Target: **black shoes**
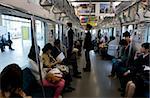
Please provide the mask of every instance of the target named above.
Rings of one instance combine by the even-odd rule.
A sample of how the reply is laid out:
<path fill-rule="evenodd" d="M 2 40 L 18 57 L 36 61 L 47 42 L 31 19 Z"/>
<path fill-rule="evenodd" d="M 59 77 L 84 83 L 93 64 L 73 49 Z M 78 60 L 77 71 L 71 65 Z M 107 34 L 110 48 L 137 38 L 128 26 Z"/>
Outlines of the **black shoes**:
<path fill-rule="evenodd" d="M 75 73 L 78 75 L 79 75 L 82 73 L 80 72 Z"/>
<path fill-rule="evenodd" d="M 76 89 L 72 87 L 68 87 L 68 89 L 71 89 L 73 91 Z"/>
<path fill-rule="evenodd" d="M 16 49 L 10 48 L 9 49 L 13 51 Z"/>
<path fill-rule="evenodd" d="M 65 93 L 70 92 L 74 91 L 68 88 L 65 88 L 63 92 Z"/>
<path fill-rule="evenodd" d="M 65 90 L 64 88 L 63 93 L 67 93 L 71 92 L 75 90 L 75 88 L 71 87 L 65 87 Z"/>
<path fill-rule="evenodd" d="M 83 71 L 86 72 L 90 72 L 92 70 L 88 68 L 83 68 Z"/>
<path fill-rule="evenodd" d="M 124 89 L 120 88 L 118 88 L 119 93 L 120 92 L 124 92 Z"/>
<path fill-rule="evenodd" d="M 76 74 L 72 76 L 75 78 L 83 78 L 79 75 Z"/>

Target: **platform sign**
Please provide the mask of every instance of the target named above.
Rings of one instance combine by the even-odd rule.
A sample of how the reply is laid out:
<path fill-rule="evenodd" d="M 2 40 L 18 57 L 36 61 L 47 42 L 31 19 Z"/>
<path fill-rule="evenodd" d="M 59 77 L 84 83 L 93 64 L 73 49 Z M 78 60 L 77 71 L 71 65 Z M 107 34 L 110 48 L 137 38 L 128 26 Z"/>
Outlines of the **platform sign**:
<path fill-rule="evenodd" d="M 22 34 L 23 40 L 29 40 L 29 27 L 22 26 L 21 28 L 22 30 Z"/>

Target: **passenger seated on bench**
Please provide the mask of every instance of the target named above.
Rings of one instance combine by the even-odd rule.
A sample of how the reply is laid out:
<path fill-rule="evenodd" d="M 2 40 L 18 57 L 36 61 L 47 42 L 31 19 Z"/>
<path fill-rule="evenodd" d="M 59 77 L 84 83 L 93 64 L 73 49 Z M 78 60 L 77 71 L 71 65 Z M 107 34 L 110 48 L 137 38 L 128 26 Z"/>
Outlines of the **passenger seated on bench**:
<path fill-rule="evenodd" d="M 72 79 L 70 72 L 64 75 L 65 83 L 65 91 L 69 92 L 73 90 L 75 90 L 75 88 L 71 87 L 71 83 Z M 54 58 L 55 59 L 56 59 L 58 55 L 62 52 L 60 48 L 60 40 L 58 39 L 56 40 L 55 40 L 53 49 L 52 50 L 51 54 Z M 66 65 L 67 65 L 67 61 L 66 58 L 60 63 Z"/>
<path fill-rule="evenodd" d="M 144 96 L 140 96 L 139 93 L 143 93 L 141 92 L 144 91 L 144 80 L 149 81 L 149 72 L 146 76 L 145 72 L 146 74 L 146 71 L 150 71 L 149 58 L 150 54 L 149 53 L 150 47 L 149 49 L 150 44 L 148 43 L 143 43 L 141 46 L 140 52 L 136 52 L 134 63 L 128 70 L 128 71 L 124 73 L 124 76 L 126 76 L 130 77 L 130 81 L 128 82 L 126 86 L 125 97 L 127 97 L 128 98 L 133 96 L 135 92 L 135 88 L 137 92 L 138 91 L 140 91 L 136 94 L 138 94 L 138 97 L 142 97 Z M 149 69 L 146 69 L 146 67 L 149 67 Z"/>
<path fill-rule="evenodd" d="M 115 78 L 117 74 L 117 71 L 119 64 L 124 63 L 126 62 L 127 58 L 127 52 L 126 54 L 125 49 L 128 45 L 127 41 L 123 39 L 119 42 L 119 43 L 121 47 L 120 46 L 121 50 L 120 56 L 121 57 L 112 59 L 112 65 L 111 74 L 107 76 L 109 77 L 114 78 Z"/>
<path fill-rule="evenodd" d="M 41 71 L 42 76 L 43 80 L 42 81 L 44 86 L 48 86 L 53 87 L 56 89 L 54 94 L 54 98 L 58 98 L 61 94 L 64 87 L 65 82 L 64 79 L 58 77 L 54 77 L 53 75 L 48 73 L 43 69 L 43 65 L 40 59 Z M 38 80 L 40 83 L 40 79 L 38 66 L 36 58 L 35 46 L 31 46 L 31 48 L 29 54 L 28 53 L 29 62 L 31 65 L 32 72 L 34 75 L 37 81 Z M 38 57 L 39 55 L 40 49 L 38 46 Z"/>
<path fill-rule="evenodd" d="M 2 52 L 6 51 L 4 50 L 5 48 L 5 43 L 4 45 L 5 39 L 3 35 L 2 34 L 0 41 L 1 39 L 1 44 L 0 42 L 1 46 L 0 44 L 1 52 Z"/>
<path fill-rule="evenodd" d="M 78 67 L 77 62 L 76 55 L 72 53 L 72 56 L 68 59 L 69 58 L 65 58 L 61 63 L 62 64 L 68 65 L 71 64 L 73 68 L 73 74 L 75 75 L 72 75 L 76 78 L 82 78 L 80 77 L 82 76 L 78 75 L 82 73 L 78 71 Z M 56 40 L 55 40 L 53 49 L 52 50 L 51 55 L 56 59 L 57 56 L 62 52 L 60 48 L 60 40 L 58 39 Z"/>
<path fill-rule="evenodd" d="M 8 31 L 8 40 L 6 40 L 6 39 L 3 34 L 1 39 L 2 43 L 3 49 L 2 51 L 4 51 L 5 46 L 9 46 L 10 51 L 11 50 L 15 50 L 12 48 L 12 43 L 13 43 L 11 39 L 10 38 L 10 33 Z"/>
<path fill-rule="evenodd" d="M 1 89 L 0 94 L 0 98 L 33 98 L 29 96 L 26 96 L 26 95 L 22 89 L 23 82 L 23 78 L 21 68 L 16 64 L 11 64 L 7 66 L 2 70 L 2 71 L 0 75 L 0 84 L 1 82 L 0 91 Z"/>

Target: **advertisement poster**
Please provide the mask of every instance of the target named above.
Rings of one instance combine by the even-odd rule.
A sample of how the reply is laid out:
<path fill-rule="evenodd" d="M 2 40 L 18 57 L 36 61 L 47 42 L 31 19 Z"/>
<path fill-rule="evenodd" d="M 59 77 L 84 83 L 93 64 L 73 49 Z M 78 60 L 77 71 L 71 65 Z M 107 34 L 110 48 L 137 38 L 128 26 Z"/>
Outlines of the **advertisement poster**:
<path fill-rule="evenodd" d="M 90 5 L 88 4 L 82 4 L 80 5 L 81 9 L 80 8 L 79 13 L 83 13 L 81 14 L 88 13 L 95 13 L 95 4 Z"/>
<path fill-rule="evenodd" d="M 88 23 L 92 25 L 93 26 L 97 26 L 97 17 L 95 16 L 80 16 L 80 21 L 82 25 L 86 25 Z"/>
<path fill-rule="evenodd" d="M 111 4 L 100 4 L 100 13 L 109 13 L 110 5 Z"/>

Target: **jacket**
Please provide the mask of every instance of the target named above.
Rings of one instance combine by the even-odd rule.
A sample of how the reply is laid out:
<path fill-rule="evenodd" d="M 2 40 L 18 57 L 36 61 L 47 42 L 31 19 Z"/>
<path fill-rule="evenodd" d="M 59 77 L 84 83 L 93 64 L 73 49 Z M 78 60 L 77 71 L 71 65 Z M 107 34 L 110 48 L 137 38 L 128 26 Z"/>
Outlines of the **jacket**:
<path fill-rule="evenodd" d="M 84 44 L 83 48 L 87 50 L 91 50 L 93 46 L 92 45 L 91 39 L 91 35 L 89 31 L 88 31 L 85 37 Z"/>

